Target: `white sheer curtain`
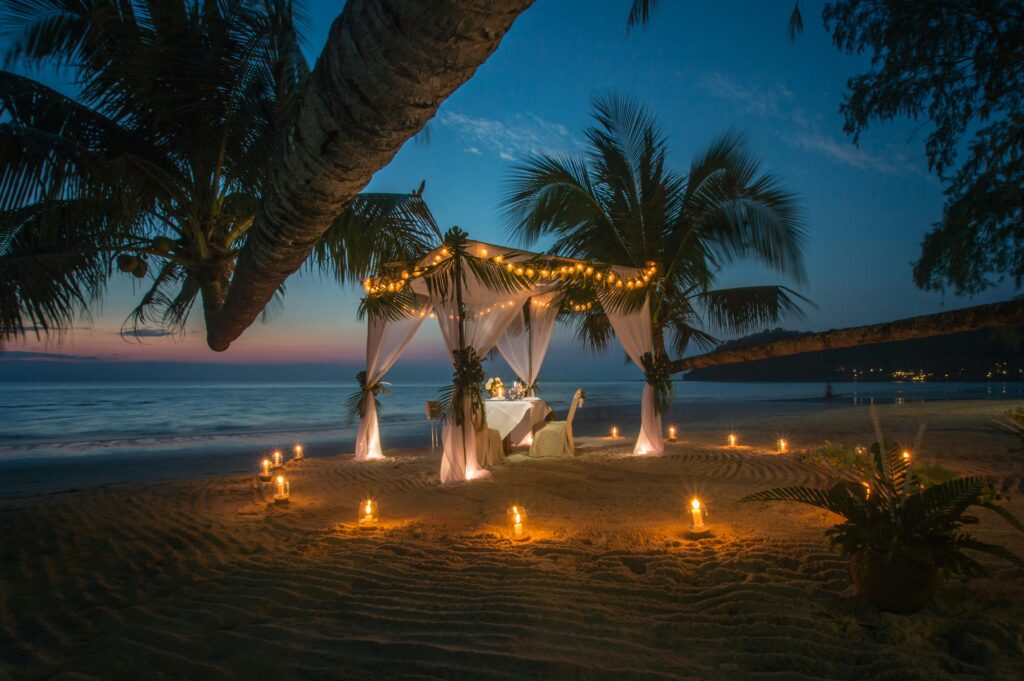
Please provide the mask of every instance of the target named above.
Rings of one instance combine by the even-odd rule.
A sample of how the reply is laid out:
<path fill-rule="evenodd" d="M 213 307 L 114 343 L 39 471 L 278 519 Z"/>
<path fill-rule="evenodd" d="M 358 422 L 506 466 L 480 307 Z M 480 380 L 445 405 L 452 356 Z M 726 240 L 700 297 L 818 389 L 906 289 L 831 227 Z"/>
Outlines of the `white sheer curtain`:
<path fill-rule="evenodd" d="M 478 356 L 483 357 L 491 350 L 520 310 L 528 292 L 513 294 L 492 292 L 481 284 L 464 289 L 464 299 L 473 301 L 464 304 L 466 315 L 463 340 L 465 347 L 475 349 Z M 464 403 L 463 424 L 458 426 L 446 419 L 442 427 L 443 454 L 440 474 L 441 484 L 483 477 L 487 472 L 480 468 L 477 461 L 476 433 L 473 424 L 472 406 L 467 399 Z M 459 348 L 457 305 L 453 300 L 437 308 L 437 314 L 443 338 L 450 353 Z"/>
<path fill-rule="evenodd" d="M 366 358 L 366 384 L 371 385 L 380 381 L 405 349 L 432 308 L 426 299 L 418 298 L 419 307 L 414 315 L 397 321 L 371 317 L 368 322 Z M 365 413 L 361 417 L 356 442 L 355 460 L 364 461 L 383 457 L 379 429 L 378 417 L 374 398 L 366 399 Z"/>
<path fill-rule="evenodd" d="M 557 318 L 559 292 L 550 292 L 530 297 L 529 304 L 530 322 L 528 326 L 521 308 L 500 338 L 497 345 L 499 352 L 519 378 L 532 387 L 536 382 L 550 343 Z"/>
<path fill-rule="evenodd" d="M 646 301 L 638 313 L 625 314 L 620 311 L 605 310 L 617 337 L 629 356 L 636 365 L 642 368 L 641 356 L 649 352 L 653 353 L 653 342 L 649 307 Z M 634 454 L 661 454 L 664 450 L 661 422 L 661 415 L 655 412 L 654 401 L 654 388 L 648 383 L 644 384 L 641 409 L 641 429 L 634 450 Z"/>

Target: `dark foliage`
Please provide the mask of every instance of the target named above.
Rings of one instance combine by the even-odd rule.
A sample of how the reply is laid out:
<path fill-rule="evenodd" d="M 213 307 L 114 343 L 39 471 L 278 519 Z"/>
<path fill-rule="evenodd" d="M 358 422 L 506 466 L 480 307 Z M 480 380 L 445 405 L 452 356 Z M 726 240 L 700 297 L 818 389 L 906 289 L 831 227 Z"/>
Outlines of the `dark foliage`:
<path fill-rule="evenodd" d="M 848 80 L 849 91 L 841 107 L 846 130 L 856 138 L 873 122 L 904 116 L 929 119 L 933 127 L 925 145 L 930 166 L 947 182 L 943 219 L 926 236 L 914 272 L 915 283 L 924 289 L 941 290 L 949 286 L 959 294 L 978 293 L 1008 275 L 1020 286 L 1024 280 L 1024 50 L 1024 5 L 1017 0 L 966 2 L 879 0 L 845 0 L 827 5 L 822 16 L 836 46 L 849 53 L 869 53 L 872 69 Z"/>

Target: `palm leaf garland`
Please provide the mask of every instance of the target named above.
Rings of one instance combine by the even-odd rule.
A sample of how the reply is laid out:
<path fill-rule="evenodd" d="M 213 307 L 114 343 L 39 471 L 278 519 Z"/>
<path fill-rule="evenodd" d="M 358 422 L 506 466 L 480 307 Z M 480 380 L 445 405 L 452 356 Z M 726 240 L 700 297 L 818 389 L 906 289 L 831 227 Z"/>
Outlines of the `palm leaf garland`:
<path fill-rule="evenodd" d="M 453 350 L 452 355 L 454 370 L 451 385 L 443 388 L 440 394 L 443 418 L 458 426 L 464 425 L 467 402 L 473 419 L 473 427 L 478 430 L 486 423 L 486 414 L 484 409 L 482 392 L 486 374 L 482 366 L 481 359 L 473 347 Z"/>
<path fill-rule="evenodd" d="M 367 383 L 367 374 L 364 370 L 355 375 L 360 388 L 350 395 L 347 401 L 347 409 L 350 422 L 365 417 L 371 399 L 378 414 L 382 412 L 382 405 L 377 395 L 389 393 L 388 383 L 381 381 Z"/>
<path fill-rule="evenodd" d="M 845 520 L 825 531 L 833 546 L 848 556 L 865 551 L 900 556 L 909 560 L 929 563 L 954 574 L 969 577 L 987 574 L 984 567 L 964 552 L 975 551 L 985 553 L 1024 566 L 1020 558 L 1003 547 L 981 541 L 962 530 L 963 526 L 978 523 L 978 518 L 965 514 L 971 506 L 989 509 L 1019 531 L 1024 532 L 1024 527 L 999 501 L 993 485 L 980 477 L 956 478 L 926 487 L 914 472 L 910 461 L 902 456 L 903 448 L 894 442 L 874 443 L 869 452 L 859 455 L 862 460 L 851 462 L 844 456 L 844 465 L 832 469 L 839 481 L 829 489 L 790 487 L 767 490 L 747 496 L 742 501 L 785 501 L 803 503 L 835 513 Z M 848 478 L 851 471 L 871 471 L 871 480 L 857 481 Z"/>
<path fill-rule="evenodd" d="M 655 413 L 660 415 L 667 412 L 671 407 L 673 388 L 672 377 L 669 359 L 662 353 L 656 353 L 646 352 L 641 357 L 641 363 L 645 376 L 646 382 L 653 388 Z"/>

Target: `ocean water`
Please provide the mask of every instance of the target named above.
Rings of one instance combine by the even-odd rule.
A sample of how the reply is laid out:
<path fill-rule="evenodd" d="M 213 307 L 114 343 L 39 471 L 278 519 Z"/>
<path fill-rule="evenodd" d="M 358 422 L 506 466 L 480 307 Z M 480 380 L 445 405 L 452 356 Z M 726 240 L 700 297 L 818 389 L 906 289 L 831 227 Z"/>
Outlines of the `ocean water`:
<path fill-rule="evenodd" d="M 0 383 L 0 492 L 53 489 L 62 485 L 183 477 L 250 469 L 266 451 L 302 442 L 309 457 L 353 451 L 356 426 L 346 415 L 346 398 L 356 390 L 355 383 L 117 383 Z M 823 383 L 729 383 L 676 381 L 673 413 L 665 420 L 682 426 L 710 416 L 757 411 L 830 408 L 839 405 L 958 399 L 1022 399 L 1024 383 L 833 383 L 834 401 L 823 402 Z M 563 417 L 575 387 L 584 387 L 587 398 L 574 426 L 579 435 L 604 434 L 614 422 L 628 435 L 638 422 L 642 381 L 604 382 L 584 379 L 578 383 L 541 382 L 540 394 Z M 382 396 L 381 430 L 385 448 L 425 446 L 430 440 L 430 424 L 425 420 L 424 402 L 438 397 L 439 384 L 391 384 L 389 394 Z"/>
<path fill-rule="evenodd" d="M 269 448 L 287 446 L 294 442 L 332 442 L 336 447 L 352 449 L 356 423 L 349 423 L 346 401 L 356 389 L 355 383 L 262 384 L 258 383 L 78 383 L 54 384 L 0 383 L 0 459 L 20 458 L 79 457 L 125 449 L 136 451 L 216 445 L 237 441 L 262 443 Z M 835 401 L 843 404 L 950 399 L 1020 399 L 1024 383 L 834 383 Z M 675 383 L 675 410 L 680 417 L 702 403 L 797 402 L 819 403 L 824 391 L 823 383 L 732 383 L 680 381 Z M 382 396 L 381 429 L 404 446 L 430 432 L 424 410 L 425 401 L 437 398 L 437 384 L 391 384 L 388 395 Z M 641 381 L 581 381 L 588 400 L 579 415 L 584 431 L 612 411 L 617 414 L 638 407 Z M 540 383 L 540 394 L 558 413 L 564 411 L 577 383 Z"/>

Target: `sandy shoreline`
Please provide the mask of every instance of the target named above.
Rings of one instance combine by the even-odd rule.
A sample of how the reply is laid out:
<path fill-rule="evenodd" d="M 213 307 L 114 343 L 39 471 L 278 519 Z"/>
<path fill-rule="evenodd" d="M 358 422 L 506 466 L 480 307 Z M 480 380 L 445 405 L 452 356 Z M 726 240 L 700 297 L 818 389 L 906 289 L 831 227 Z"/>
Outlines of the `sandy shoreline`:
<path fill-rule="evenodd" d="M 270 492 L 248 473 L 157 484 L 128 484 L 0 501 L 4 538 L 0 554 L 0 678 L 371 678 L 1019 679 L 1024 663 L 1024 597 L 1020 573 L 994 563 L 995 577 L 969 584 L 948 583 L 938 604 L 910 618 L 886 615 L 851 597 L 844 562 L 829 551 L 819 532 L 831 522 L 825 513 L 794 506 L 737 504 L 742 495 L 776 485 L 824 483 L 820 470 L 767 449 L 781 431 L 798 450 L 825 441 L 868 442 L 871 431 L 865 408 L 746 415 L 740 424 L 727 412 L 688 424 L 664 457 L 628 457 L 629 443 L 584 437 L 576 460 L 510 462 L 495 469 L 492 480 L 446 488 L 437 486 L 437 455 L 427 449 L 392 451 L 387 461 L 359 465 L 343 454 L 288 465 L 294 501 L 283 509 L 270 503 Z M 1024 477 L 1024 458 L 1006 451 L 1016 441 L 990 421 L 1009 404 L 978 401 L 891 405 L 880 409 L 887 436 L 912 440 L 922 419 L 928 424 L 921 456 L 966 473 L 991 475 L 1016 488 Z M 696 543 L 682 539 L 684 503 L 696 492 L 707 503 L 716 536 Z M 528 508 L 531 541 L 515 545 L 505 537 L 505 508 L 515 500 Z M 368 492 L 381 501 L 382 529 L 370 535 L 353 527 L 358 500 Z M 987 516 L 979 529 L 1024 555 L 1024 541 Z M 721 446 L 727 425 L 736 429 L 744 446 L 731 451 Z M 1024 517 L 1019 491 L 1011 508 Z"/>

